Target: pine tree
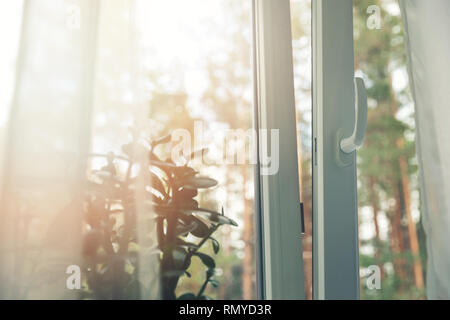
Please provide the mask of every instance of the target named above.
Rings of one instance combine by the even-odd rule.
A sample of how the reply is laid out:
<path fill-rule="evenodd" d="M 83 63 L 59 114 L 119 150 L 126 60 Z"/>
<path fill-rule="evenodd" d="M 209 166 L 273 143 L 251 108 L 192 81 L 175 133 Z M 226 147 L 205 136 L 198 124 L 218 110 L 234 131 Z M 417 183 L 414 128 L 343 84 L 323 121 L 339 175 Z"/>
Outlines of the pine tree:
<path fill-rule="evenodd" d="M 390 288 L 382 289 L 381 297 L 388 298 L 411 297 L 415 287 L 420 292 L 424 287 L 422 264 L 420 259 L 419 242 L 416 225 L 412 217 L 411 198 L 411 180 L 417 168 L 410 164 L 415 155 L 414 144 L 408 136 L 415 128 L 397 116 L 408 98 L 407 92 L 397 92 L 393 87 L 393 75 L 395 71 L 404 69 L 406 64 L 402 21 L 399 15 L 389 13 L 386 8 L 398 5 L 394 0 L 375 1 L 357 0 L 355 4 L 355 69 L 363 74 L 367 87 L 369 103 L 369 110 L 366 140 L 363 148 L 358 153 L 359 207 L 368 206 L 372 207 L 375 238 L 369 243 L 363 243 L 374 247 L 374 259 L 361 259 L 363 268 L 374 262 L 383 267 L 389 262 L 393 262 L 394 274 L 382 274 Z M 380 8 L 382 20 L 381 29 L 369 29 L 366 24 L 368 16 L 367 7 L 375 4 Z M 382 237 L 379 222 L 380 214 L 385 215 L 389 223 L 387 239 Z M 408 258 L 410 253 L 413 257 L 412 264 Z M 410 281 L 411 275 L 414 281 Z"/>

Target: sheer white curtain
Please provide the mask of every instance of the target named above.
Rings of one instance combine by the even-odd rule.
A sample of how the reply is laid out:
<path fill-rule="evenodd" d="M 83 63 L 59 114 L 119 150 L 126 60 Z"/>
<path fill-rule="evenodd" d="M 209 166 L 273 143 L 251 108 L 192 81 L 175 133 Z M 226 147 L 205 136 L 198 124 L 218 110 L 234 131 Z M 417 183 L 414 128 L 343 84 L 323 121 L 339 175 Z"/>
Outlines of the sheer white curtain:
<path fill-rule="evenodd" d="M 3 164 L 1 181 L 0 222 L 0 298 L 25 299 L 41 298 L 45 299 L 78 298 L 80 292 L 66 287 L 68 265 L 82 265 L 81 257 L 83 237 L 85 231 L 83 207 L 86 173 L 96 162 L 88 162 L 90 152 L 103 153 L 120 148 L 128 137 L 123 125 L 112 124 L 109 133 L 96 132 L 95 120 L 112 111 L 117 119 L 132 119 L 137 126 L 142 118 L 142 89 L 134 26 L 134 0 L 101 1 L 97 0 L 24 0 L 22 24 L 16 71 L 14 91 L 5 133 L 5 146 L 1 154 Z M 124 77 L 130 80 L 120 88 L 108 84 Z M 114 98 L 128 94 L 128 99 Z"/>
<path fill-rule="evenodd" d="M 400 0 L 407 37 L 407 46 L 411 88 L 414 96 L 417 132 L 417 148 L 419 163 L 422 217 L 427 239 L 428 262 L 427 267 L 427 295 L 429 299 L 450 299 L 450 127 L 449 123 L 450 115 L 450 42 L 448 36 L 450 29 L 450 1 L 446 0 L 425 1 L 421 0 Z"/>

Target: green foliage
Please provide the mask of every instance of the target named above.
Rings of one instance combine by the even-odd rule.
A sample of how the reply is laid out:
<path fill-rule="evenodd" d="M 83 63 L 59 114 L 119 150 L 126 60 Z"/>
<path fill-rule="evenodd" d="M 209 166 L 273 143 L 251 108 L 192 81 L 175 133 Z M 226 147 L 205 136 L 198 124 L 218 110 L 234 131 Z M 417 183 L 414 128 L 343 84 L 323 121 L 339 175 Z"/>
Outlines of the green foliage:
<path fill-rule="evenodd" d="M 354 17 L 356 69 L 363 73 L 367 87 L 368 99 L 372 102 L 372 106 L 369 110 L 366 136 L 364 146 L 358 153 L 358 165 L 360 185 L 359 193 L 361 201 L 360 205 L 368 204 L 370 197 L 368 183 L 368 179 L 374 180 L 377 189 L 392 197 L 401 177 L 398 162 L 401 157 L 405 157 L 408 164 L 408 172 L 413 175 L 418 168 L 414 165 L 410 165 L 415 154 L 415 148 L 414 141 L 406 138 L 406 134 L 414 131 L 407 123 L 397 118 L 397 113 L 404 105 L 399 102 L 409 98 L 402 99 L 407 93 L 394 92 L 392 85 L 393 80 L 392 71 L 401 68 L 405 68 L 406 61 L 402 21 L 400 16 L 390 14 L 385 9 L 387 5 L 393 5 L 393 1 L 380 1 L 356 0 L 354 6 L 355 10 Z M 366 25 L 368 16 L 367 7 L 376 4 L 381 9 L 382 29 L 370 30 Z M 403 145 L 399 145 L 399 140 L 403 141 Z"/>
<path fill-rule="evenodd" d="M 149 143 L 133 142 L 122 146 L 124 156 L 110 154 L 92 156 L 106 158 L 107 164 L 99 170 L 93 170 L 87 184 L 85 218 L 87 226 L 83 241 L 83 249 L 85 285 L 83 298 L 106 299 L 138 299 L 143 292 L 155 292 L 156 283 L 142 283 L 139 276 L 139 259 L 148 259 L 159 262 L 160 288 L 160 296 L 164 299 L 176 299 L 176 289 L 181 277 L 192 278 L 192 271 L 188 271 L 193 257 L 197 257 L 206 268 L 205 280 L 198 293 L 183 293 L 177 299 L 208 299 L 204 294 L 208 284 L 216 288 L 218 284 L 213 278 L 216 265 L 214 257 L 200 251 L 203 245 L 210 240 L 216 255 L 219 251 L 220 243 L 211 236 L 220 227 L 224 225 L 237 226 L 235 222 L 221 213 L 199 207 L 196 197 L 200 189 L 207 189 L 215 186 L 218 182 L 208 177 L 200 176 L 198 172 L 187 165 L 177 166 L 171 159 L 161 160 L 155 152 L 156 147 L 170 142 L 170 135 Z M 127 163 L 125 172 L 121 173 L 117 165 L 119 161 Z"/>
<path fill-rule="evenodd" d="M 387 243 L 381 243 L 375 246 L 380 254 L 376 257 L 373 255 L 360 253 L 360 268 L 363 270 L 370 266 L 377 265 L 382 269 L 381 290 L 370 289 L 365 285 L 366 278 L 361 278 L 361 299 L 376 300 L 391 300 L 414 299 L 420 299 L 425 295 L 425 291 L 415 288 L 414 280 L 412 275 L 402 280 L 395 272 L 393 268 L 392 261 L 395 259 L 403 259 L 407 266 L 411 267 L 413 263 L 413 258 L 410 251 L 405 251 L 399 254 L 393 254 Z"/>
<path fill-rule="evenodd" d="M 396 185 L 392 185 L 393 177 L 399 177 L 399 171 L 396 165 L 400 157 L 407 156 L 408 162 L 415 154 L 414 143 L 407 143 L 401 148 L 396 142 L 405 137 L 405 133 L 412 130 L 406 123 L 397 119 L 397 112 L 404 106 L 398 101 L 402 100 L 392 88 L 392 71 L 398 68 L 404 68 L 406 60 L 401 17 L 389 14 L 384 8 L 393 1 L 374 1 L 358 0 L 355 4 L 355 44 L 356 68 L 363 73 L 366 80 L 368 98 L 376 104 L 369 111 L 367 131 L 364 147 L 358 152 L 358 167 L 361 173 L 360 177 L 377 177 L 377 184 L 390 194 Z M 382 28 L 373 30 L 367 28 L 366 23 L 368 16 L 366 11 L 369 5 L 377 4 L 381 8 Z M 363 187 L 360 194 L 367 190 Z"/>
<path fill-rule="evenodd" d="M 388 222 L 387 239 L 373 239 L 361 242 L 362 245 L 373 249 L 373 253 L 369 254 L 360 253 L 360 265 L 363 270 L 372 264 L 382 267 L 382 290 L 368 290 L 362 282 L 361 298 L 366 299 L 398 299 L 423 297 L 425 293 L 416 289 L 412 273 L 413 259 L 406 240 L 408 234 L 402 220 L 398 227 L 393 218 L 395 208 L 392 204 L 400 204 L 401 215 L 405 215 L 405 205 L 402 193 L 402 172 L 399 164 L 401 160 L 406 161 L 408 181 L 414 181 L 417 171 L 415 156 L 414 129 L 413 119 L 398 115 L 411 100 L 408 89 L 398 90 L 394 89 L 394 71 L 406 71 L 405 39 L 401 15 L 393 14 L 387 8 L 396 6 L 397 2 L 393 0 L 354 0 L 355 69 L 362 74 L 366 82 L 369 105 L 367 132 L 363 148 L 358 151 L 359 207 L 370 206 L 386 217 Z M 381 29 L 369 29 L 366 24 L 368 16 L 367 9 L 371 5 L 377 5 L 381 10 Z M 404 252 L 393 254 L 394 239 L 393 229 L 400 230 L 405 241 Z M 424 236 L 420 223 L 416 224 L 420 246 L 422 266 L 424 266 L 425 257 Z M 393 261 L 402 261 L 406 278 L 396 273 Z M 414 187 L 414 182 L 410 184 Z"/>

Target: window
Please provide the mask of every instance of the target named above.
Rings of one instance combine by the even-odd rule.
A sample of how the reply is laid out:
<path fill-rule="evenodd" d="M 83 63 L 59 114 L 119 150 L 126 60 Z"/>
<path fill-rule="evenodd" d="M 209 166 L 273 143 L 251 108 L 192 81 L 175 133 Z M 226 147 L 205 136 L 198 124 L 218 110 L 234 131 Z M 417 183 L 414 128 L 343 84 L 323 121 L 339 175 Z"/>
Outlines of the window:
<path fill-rule="evenodd" d="M 413 142 L 414 126 L 405 73 L 402 28 L 396 3 L 389 1 L 376 2 L 371 10 L 381 9 L 383 26 L 380 31 L 367 1 L 288 0 L 167 0 L 106 1 L 94 0 L 39 1 L 0 5 L 9 13 L 2 22 L 8 49 L 0 53 L 0 62 L 8 71 L 0 76 L 5 88 L 0 94 L 1 159 L 2 169 L 0 229 L 0 271 L 1 297 L 113 299 L 131 298 L 298 299 L 355 299 L 360 298 L 423 297 L 423 232 L 417 223 L 420 218 Z M 366 145 L 357 153 L 341 147 L 341 141 L 351 134 L 364 111 L 364 87 L 355 86 L 355 75 L 363 79 L 367 88 L 369 115 Z M 379 266 L 386 291 L 370 291 L 365 284 L 373 266 Z"/>

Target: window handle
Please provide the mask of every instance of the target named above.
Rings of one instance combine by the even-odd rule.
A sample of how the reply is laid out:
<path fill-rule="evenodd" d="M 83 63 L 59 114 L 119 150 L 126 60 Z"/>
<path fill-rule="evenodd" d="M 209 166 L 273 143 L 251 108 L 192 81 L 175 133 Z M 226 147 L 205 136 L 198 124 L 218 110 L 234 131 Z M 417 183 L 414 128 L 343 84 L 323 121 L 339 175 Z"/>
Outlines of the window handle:
<path fill-rule="evenodd" d="M 367 122 L 367 98 L 365 86 L 363 79 L 359 77 L 355 77 L 354 81 L 355 91 L 355 124 L 353 132 L 351 136 L 343 139 L 340 142 L 340 146 L 341 150 L 345 153 L 350 153 L 354 151 L 361 146 L 364 139 L 366 130 Z"/>

